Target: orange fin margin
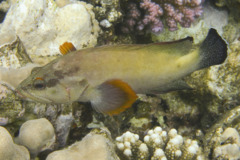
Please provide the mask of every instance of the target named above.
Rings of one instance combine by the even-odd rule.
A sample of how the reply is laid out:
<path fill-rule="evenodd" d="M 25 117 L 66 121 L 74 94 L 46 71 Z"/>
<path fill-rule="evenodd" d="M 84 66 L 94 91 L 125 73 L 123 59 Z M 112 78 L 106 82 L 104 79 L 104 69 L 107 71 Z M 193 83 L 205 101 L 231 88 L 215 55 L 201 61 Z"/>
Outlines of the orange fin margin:
<path fill-rule="evenodd" d="M 126 110 L 126 109 L 131 107 L 132 105 L 136 100 L 138 98 L 136 94 L 128 84 L 120 80 L 110 80 L 112 81 L 108 81 L 107 83 L 119 88 L 120 89 L 126 93 L 127 94 L 127 98 L 125 102 L 122 106 L 119 107 L 114 110 L 110 111 L 107 112 L 107 114 L 111 115 L 115 115 L 120 113 Z"/>
<path fill-rule="evenodd" d="M 76 51 L 76 49 L 74 45 L 70 42 L 67 42 L 63 43 L 63 44 L 59 46 L 59 49 L 62 55 L 63 54 L 64 55 L 71 52 Z"/>
<path fill-rule="evenodd" d="M 132 105 L 136 100 L 138 98 L 136 94 L 133 90 L 126 82 L 117 79 L 115 80 L 111 80 L 107 81 L 100 85 L 98 89 L 101 91 L 101 101 L 94 104 L 93 102 L 93 107 L 98 111 L 113 116 L 111 115 L 116 115 L 126 110 L 126 109 L 131 107 Z"/>

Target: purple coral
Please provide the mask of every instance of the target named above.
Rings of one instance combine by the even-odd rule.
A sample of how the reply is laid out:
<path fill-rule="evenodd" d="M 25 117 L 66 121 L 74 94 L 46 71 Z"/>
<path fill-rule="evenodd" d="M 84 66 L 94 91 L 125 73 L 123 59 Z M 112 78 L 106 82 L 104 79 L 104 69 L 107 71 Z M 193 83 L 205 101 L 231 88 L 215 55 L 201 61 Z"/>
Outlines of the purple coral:
<path fill-rule="evenodd" d="M 178 23 L 183 27 L 190 27 L 193 22 L 197 18 L 202 15 L 202 4 L 204 0 L 156 0 L 153 2 L 150 0 L 141 0 L 138 8 L 136 4 L 132 3 L 127 7 L 129 11 L 126 17 L 125 22 L 122 28 L 122 32 L 128 33 L 136 30 L 140 32 L 144 30 L 149 30 L 154 33 L 160 33 L 163 29 L 165 23 L 171 32 L 178 29 L 177 25 Z M 140 11 L 140 10 L 142 10 L 142 16 Z"/>
<path fill-rule="evenodd" d="M 195 19 L 201 15 L 203 11 L 202 12 L 202 7 L 201 5 L 203 1 L 201 0 L 176 0 L 175 3 L 165 3 L 164 6 L 164 10 L 165 8 L 167 19 L 166 17 L 166 22 L 168 26 L 170 31 L 178 30 L 177 29 L 177 23 L 179 23 L 182 27 L 186 27 L 186 28 L 190 27 L 191 23 L 193 23 Z"/>
<path fill-rule="evenodd" d="M 124 25 L 121 27 L 123 28 L 121 28 L 124 33 L 129 33 L 134 31 L 135 29 L 135 27 L 137 23 L 140 19 L 141 14 L 139 9 L 138 9 L 136 4 L 134 3 L 130 3 L 127 8 L 129 12 L 127 13 Z"/>
<path fill-rule="evenodd" d="M 150 1 L 151 0 L 143 0 L 142 4 L 141 2 L 140 4 L 140 8 L 144 9 L 146 12 L 143 18 L 143 20 L 138 23 L 138 30 L 141 30 L 145 28 L 145 26 L 149 26 L 150 30 L 154 33 L 158 33 L 162 31 L 163 29 L 163 24 L 160 18 L 163 14 L 163 10 L 160 6 L 155 3 Z"/>

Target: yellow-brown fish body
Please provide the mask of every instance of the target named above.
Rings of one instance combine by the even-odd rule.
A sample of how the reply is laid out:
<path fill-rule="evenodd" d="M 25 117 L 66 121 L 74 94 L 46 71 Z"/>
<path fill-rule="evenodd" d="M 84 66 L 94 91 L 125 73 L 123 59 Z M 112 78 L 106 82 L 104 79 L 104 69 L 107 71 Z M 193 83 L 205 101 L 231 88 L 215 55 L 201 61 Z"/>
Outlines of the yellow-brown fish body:
<path fill-rule="evenodd" d="M 227 45 L 221 38 L 214 29 L 211 29 L 206 39 L 199 45 L 192 45 L 192 38 L 188 38 L 174 42 L 140 45 L 129 45 L 105 46 L 80 50 L 72 52 L 61 57 L 40 68 L 33 69 L 32 74 L 25 80 L 21 83 L 17 89 L 17 93 L 34 100 L 46 103 L 67 103 L 75 101 L 90 101 L 95 109 L 100 112 L 111 114 L 116 114 L 131 106 L 137 97 L 134 93 L 158 93 L 181 89 L 190 88 L 180 79 L 196 70 L 224 62 L 227 56 Z"/>

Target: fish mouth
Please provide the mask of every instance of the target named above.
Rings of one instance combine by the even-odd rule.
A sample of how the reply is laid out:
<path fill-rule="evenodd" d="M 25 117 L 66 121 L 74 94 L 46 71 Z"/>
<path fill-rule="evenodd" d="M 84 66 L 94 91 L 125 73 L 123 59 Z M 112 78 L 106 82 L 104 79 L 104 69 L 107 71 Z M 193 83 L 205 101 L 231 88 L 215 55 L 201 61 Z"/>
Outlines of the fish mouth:
<path fill-rule="evenodd" d="M 25 100 L 34 102 L 47 103 L 52 103 L 52 101 L 46 98 L 38 96 L 35 96 L 27 91 L 19 88 L 18 88 L 14 91 L 16 91 L 17 95 L 21 98 Z"/>

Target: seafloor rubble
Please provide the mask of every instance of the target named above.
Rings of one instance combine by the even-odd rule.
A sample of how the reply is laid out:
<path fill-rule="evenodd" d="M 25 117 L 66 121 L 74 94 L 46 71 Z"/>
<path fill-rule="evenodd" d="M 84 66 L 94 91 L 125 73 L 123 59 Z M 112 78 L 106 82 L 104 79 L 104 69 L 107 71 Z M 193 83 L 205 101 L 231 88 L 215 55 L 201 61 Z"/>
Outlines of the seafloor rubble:
<path fill-rule="evenodd" d="M 188 160 L 201 159 L 230 159 L 235 160 L 240 159 L 240 91 L 240 45 L 239 0 L 230 1 L 224 0 L 210 1 L 192 0 L 188 1 L 180 0 L 171 1 L 149 0 L 87 0 L 83 1 L 73 0 L 19 0 L 7 0 L 0 3 L 0 19 L 2 19 L 0 26 L 0 137 L 0 159 L 7 159 L 11 160 L 20 159 L 24 160 L 33 159 L 47 160 L 64 159 L 112 160 L 123 159 L 134 160 L 138 159 L 147 160 L 184 159 Z M 215 66 L 195 72 L 183 79 L 193 88 L 193 90 L 172 92 L 159 95 L 140 95 L 136 103 L 126 111 L 116 116 L 109 116 L 98 113 L 92 109 L 90 104 L 77 102 L 70 104 L 55 105 L 24 101 L 15 94 L 14 89 L 19 83 L 29 75 L 33 67 L 40 66 L 49 62 L 59 56 L 58 46 L 67 41 L 73 42 L 77 49 L 107 44 L 136 43 L 146 43 L 176 40 L 189 36 L 193 37 L 196 44 L 204 39 L 208 31 L 212 27 L 217 29 L 218 33 L 228 42 L 228 59 L 221 65 Z"/>

